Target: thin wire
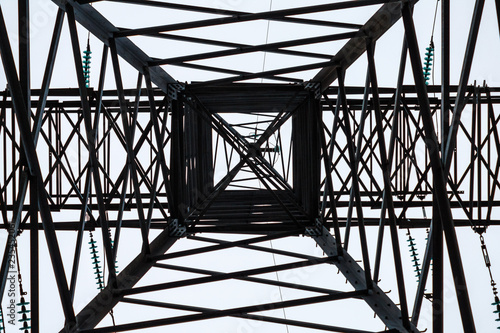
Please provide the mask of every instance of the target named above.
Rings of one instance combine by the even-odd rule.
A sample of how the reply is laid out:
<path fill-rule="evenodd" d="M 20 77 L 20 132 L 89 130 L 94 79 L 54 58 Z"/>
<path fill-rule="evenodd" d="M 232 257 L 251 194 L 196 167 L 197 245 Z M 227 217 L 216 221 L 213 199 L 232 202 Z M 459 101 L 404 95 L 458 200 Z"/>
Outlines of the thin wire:
<path fill-rule="evenodd" d="M 434 47 L 434 43 L 433 40 L 436 23 L 437 18 L 438 6 L 440 0 L 437 0 L 436 3 L 432 29 L 431 34 L 431 39 L 430 43 L 433 49 L 434 55 L 434 60 L 433 58 L 434 66 L 434 70 L 431 71 L 431 75 L 432 85 L 435 85 L 435 81 L 436 57 L 436 51 Z M 436 114 L 436 122 L 439 123 L 439 121 L 437 113 Z M 434 97 L 436 96 L 436 93 L 433 93 Z M 439 126 L 437 126 L 437 129 L 439 129 Z M 437 134 L 439 138 L 439 133 L 437 133 Z"/>
<path fill-rule="evenodd" d="M 279 290 L 280 298 L 281 302 L 283 302 L 283 298 L 281 286 L 278 286 Z M 275 253 L 273 251 L 272 255 L 274 264 L 275 267 L 277 265 L 275 257 Z M 285 309 L 283 306 L 282 310 L 284 319 L 287 320 Z M 277 281 L 280 282 L 279 278 L 278 271 L 275 271 Z M 287 333 L 289 333 L 289 328 L 287 324 L 285 324 Z M 272 250 L 273 249 L 272 240 L 270 240 L 270 244 Z"/>
<path fill-rule="evenodd" d="M 267 45 L 268 44 L 270 28 L 270 20 L 268 20 L 267 23 L 267 27 L 265 45 Z M 262 68 L 262 72 L 264 72 L 266 63 L 267 53 L 268 52 L 264 52 L 264 56 Z M 269 12 L 270 10 L 271 12 L 273 4 L 273 0 L 270 0 Z M 261 83 L 263 82 L 263 78 L 261 78 Z"/>
<path fill-rule="evenodd" d="M 268 20 L 267 24 L 266 39 L 265 44 L 267 45 L 269 40 L 270 24 L 270 20 Z M 264 72 L 266 63 L 267 56 L 267 52 L 264 52 L 264 56 L 262 68 L 262 72 Z M 283 296 L 281 286 L 278 286 L 280 297 L 281 302 L 283 302 Z M 274 266 L 276 266 L 276 260 L 275 255 L 273 252 L 272 255 Z M 257 115 L 257 121 L 255 130 L 255 134 L 257 134 L 257 128 L 259 119 L 259 115 Z M 285 320 L 287 319 L 286 315 L 285 308 L 282 308 L 283 314 L 283 316 Z M 269 12 L 270 10 L 271 12 L 273 4 L 273 0 L 270 0 Z M 277 271 L 275 271 L 276 277 L 276 279 L 279 283 L 279 276 Z M 270 241 L 270 245 L 271 249 L 273 249 L 273 245 L 271 239 Z M 289 333 L 289 328 L 287 324 L 286 326 L 285 324 L 287 333 Z M 260 180 L 259 182 L 259 188 L 261 187 Z M 263 83 L 263 78 L 261 78 L 261 83 Z"/>
<path fill-rule="evenodd" d="M 437 13 L 438 9 L 439 0 L 437 0 L 436 3 L 435 11 L 434 16 L 433 26 L 432 30 L 431 39 L 434 35 L 435 27 L 437 17 Z"/>
<path fill-rule="evenodd" d="M 88 42 L 90 39 L 90 31 L 88 31 Z M 90 3 L 90 6 L 93 7 L 93 5 L 94 4 Z"/>
<path fill-rule="evenodd" d="M 267 45 L 268 44 L 270 27 L 270 20 L 268 20 L 267 23 L 266 36 L 265 45 Z M 255 141 L 257 141 L 257 137 L 259 120 L 259 115 L 257 115 L 256 125 L 255 126 L 254 137 Z M 264 55 L 262 68 L 262 72 L 264 72 L 266 64 L 267 52 L 264 52 Z M 272 11 L 273 1 L 274 0 L 270 0 L 269 11 Z M 261 184 L 259 179 L 258 184 L 259 182 L 259 189 L 261 188 Z M 263 83 L 263 78 L 261 78 L 261 83 Z"/>
<path fill-rule="evenodd" d="M 433 41 L 434 34 L 436 23 L 437 18 L 438 6 L 440 0 L 437 0 L 436 3 L 435 12 L 434 14 L 433 25 L 431 33 L 431 42 L 432 46 L 434 44 Z M 434 79 L 435 70 L 434 70 L 431 72 L 432 78 L 432 82 L 433 86 L 435 84 Z M 434 48 L 434 60 L 433 58 L 434 64 L 434 69 L 436 68 L 436 61 L 435 63 L 436 55 L 436 51 Z"/>

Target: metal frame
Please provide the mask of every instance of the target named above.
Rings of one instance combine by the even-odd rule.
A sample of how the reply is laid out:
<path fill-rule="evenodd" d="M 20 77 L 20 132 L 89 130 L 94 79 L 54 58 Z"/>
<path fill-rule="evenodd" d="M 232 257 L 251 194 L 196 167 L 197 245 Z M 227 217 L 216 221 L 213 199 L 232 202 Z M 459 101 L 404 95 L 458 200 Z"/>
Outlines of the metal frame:
<path fill-rule="evenodd" d="M 30 231 L 32 332 L 40 331 L 39 264 L 39 230 L 45 234 L 65 319 L 61 332 L 117 332 L 226 317 L 232 317 L 334 332 L 369 333 L 355 328 L 263 315 L 258 312 L 351 299 L 364 301 L 390 332 L 416 332 L 428 279 L 432 281 L 433 332 L 443 332 L 443 261 L 445 236 L 463 328 L 468 332 L 476 332 L 455 227 L 468 226 L 479 232 L 500 222 L 494 218 L 499 209 L 500 137 L 498 133 L 500 88 L 468 84 L 484 1 L 476 1 L 459 85 L 450 85 L 449 0 L 442 0 L 442 86 L 426 86 L 412 15 L 413 1 L 379 0 L 345 1 L 257 13 L 252 13 L 156 1 L 107 1 L 117 6 L 128 4 L 221 16 L 204 20 L 132 29 L 116 27 L 89 4 L 100 1 L 53 0 L 58 10 L 41 89 L 30 88 L 29 0 L 19 0 L 20 61 L 18 74 L 0 6 L 0 51 L 8 84 L 0 102 L 0 140 L 5 157 L 0 174 L 0 203 L 3 226 L 9 233 L 0 272 L 0 295 L 4 295 L 9 262 L 16 237 L 24 230 Z M 227 308 L 221 310 L 149 299 L 145 293 L 231 280 L 318 293 L 314 296 Z M 304 26 L 336 27 L 344 32 L 258 45 L 182 36 L 168 32 L 254 21 L 269 20 Z M 106 260 L 106 285 L 77 315 L 73 310 L 85 233 L 100 229 Z M 226 272 L 196 268 L 164 261 L 237 248 L 294 258 L 290 263 Z M 405 32 L 397 88 L 378 87 L 374 43 L 402 17 Z M 218 68 L 204 64 L 204 60 L 264 51 L 309 59 L 308 63 L 253 73 L 230 68 Z M 253 276 L 315 265 L 335 266 L 350 284 L 349 292 Z M 398 229 L 430 228 L 416 295 L 408 295 Z M 227 50 L 156 59 L 146 54 L 130 40 L 132 35 L 225 47 Z M 79 89 L 49 89 L 65 16 L 67 20 Z M 97 90 L 85 86 L 77 22 L 102 42 L 103 53 Z M 189 314 L 144 321 L 139 317 L 107 327 L 98 324 L 120 304 L 181 310 Z M 399 305 L 395 304 L 379 286 L 385 226 L 389 229 Z M 364 25 L 295 17 L 299 15 L 372 6 L 374 14 Z M 309 236 L 325 253 L 321 257 L 257 244 L 299 236 Z M 123 246 L 120 240 L 122 228 L 136 229 L 142 249 L 118 275 L 114 264 Z M 181 85 L 162 68 L 165 64 L 231 75 L 221 78 Z M 64 272 L 56 233 L 63 230 L 77 232 L 71 275 Z M 153 268 L 203 275 L 199 277 L 135 286 Z M 366 52 L 368 62 L 365 87 L 344 86 L 351 65 Z M 287 49 L 292 47 L 346 39 L 345 45 L 334 55 Z M 120 58 L 137 70 L 137 84 L 131 90 L 124 87 Z M 366 227 L 378 226 L 375 260 L 372 265 Z M 189 250 L 170 252 L 173 245 L 186 239 L 202 244 Z M 104 90 L 108 57 L 112 67 L 116 90 Z M 402 85 L 408 55 L 413 72 L 415 86 Z M 319 72 L 308 82 L 289 75 L 316 68 Z M 432 219 L 416 217 L 415 208 L 432 208 Z M 243 238 L 229 242 L 216 237 L 221 234 L 236 234 Z M 472 123 L 460 120 L 464 109 L 472 110 Z M 360 265 L 350 254 L 357 245 L 362 257 Z M 272 80 L 278 83 L 241 82 L 257 78 Z M 59 212 L 74 212 L 75 219 L 61 218 Z M 459 153 L 455 148 L 458 140 L 467 143 Z M 358 243 L 349 237 L 355 229 L 360 235 Z M 161 230 L 151 242 L 151 230 Z M 419 157 L 414 150 L 427 146 Z M 38 161 L 50 161 L 46 170 Z M 71 128 L 70 134 L 63 134 L 62 128 Z M 433 260 L 432 279 L 428 277 Z M 408 312 L 414 298 L 412 315 Z M 463 191 L 466 180 L 470 187 Z"/>

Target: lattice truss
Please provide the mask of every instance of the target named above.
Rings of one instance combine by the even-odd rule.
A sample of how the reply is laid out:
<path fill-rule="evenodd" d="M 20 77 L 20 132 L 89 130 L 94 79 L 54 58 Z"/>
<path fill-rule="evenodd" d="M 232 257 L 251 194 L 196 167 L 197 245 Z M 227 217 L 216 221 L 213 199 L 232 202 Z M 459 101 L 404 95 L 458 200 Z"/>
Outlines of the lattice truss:
<path fill-rule="evenodd" d="M 31 331 L 39 332 L 45 321 L 56 321 L 61 332 L 164 331 L 272 331 L 397 332 L 443 331 L 443 269 L 451 269 L 459 312 L 455 313 L 465 332 L 476 332 L 456 227 L 470 226 L 481 235 L 490 225 L 499 225 L 499 88 L 467 84 L 485 0 L 476 0 L 459 84 L 450 85 L 449 36 L 449 0 L 440 0 L 442 39 L 442 86 L 427 84 L 412 16 L 414 2 L 371 0 L 346 1 L 245 13 L 215 3 L 199 5 L 158 1 L 98 1 L 52 0 L 58 9 L 41 88 L 30 87 L 29 37 L 29 1 L 19 1 L 19 62 L 14 61 L 16 46 L 6 29 L 4 4 L 0 24 L 0 48 L 7 87 L 0 95 L 0 202 L 5 249 L 0 275 L 5 328 L 9 267 L 14 251 L 29 259 L 24 264 L 26 297 L 31 300 Z M 402 17 L 406 39 L 390 52 L 402 52 L 396 88 L 378 87 L 374 43 Z M 277 22 L 283 26 L 285 40 L 265 43 L 235 42 L 225 38 L 258 22 Z M 50 83 L 60 63 L 70 64 L 75 88 L 59 88 Z M 350 67 L 358 58 L 366 64 L 363 71 L 365 86 L 345 86 Z M 171 23 L 164 19 L 138 27 L 130 13 L 142 16 L 146 9 L 170 14 Z M 43 292 L 50 281 L 57 286 L 58 296 Z M 259 69 L 264 51 L 273 67 Z M 68 51 L 66 60 L 56 62 L 57 53 Z M 415 84 L 403 85 L 405 72 L 412 79 Z M 58 310 L 47 319 L 48 304 Z M 348 22 L 348 15 L 358 11 L 363 14 Z M 411 259 L 404 246 L 408 235 Z M 310 34 L 294 35 L 309 28 Z"/>

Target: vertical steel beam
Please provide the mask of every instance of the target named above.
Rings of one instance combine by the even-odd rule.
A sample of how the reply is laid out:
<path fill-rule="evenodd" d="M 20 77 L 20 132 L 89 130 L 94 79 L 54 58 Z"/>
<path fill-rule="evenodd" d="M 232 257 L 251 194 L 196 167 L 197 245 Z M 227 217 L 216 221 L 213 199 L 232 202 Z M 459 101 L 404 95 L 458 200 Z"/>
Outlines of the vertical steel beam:
<path fill-rule="evenodd" d="M 72 300 L 74 299 L 75 289 L 76 291 L 76 285 L 80 260 L 81 251 L 83 242 L 83 238 L 85 227 L 87 210 L 88 208 L 88 202 L 90 194 L 91 184 L 91 173 L 88 168 L 85 184 L 82 208 L 80 212 L 80 227 L 78 231 L 74 257 L 72 270 L 70 284 L 70 292 Z"/>
<path fill-rule="evenodd" d="M 500 32 L 500 0 L 495 0 L 495 6 L 497 19 L 497 23 L 499 28 L 499 34 Z"/>
<path fill-rule="evenodd" d="M 354 192 L 356 203 L 357 216 L 359 223 L 359 230 L 361 247 L 363 260 L 366 283 L 366 287 L 370 290 L 373 286 L 373 281 L 371 276 L 371 272 L 369 258 L 366 234 L 363 217 L 363 211 L 360 193 L 358 169 L 355 160 L 355 151 L 353 145 L 353 137 L 351 131 L 351 127 L 349 119 L 350 115 L 348 110 L 347 99 L 344 83 L 344 71 L 338 67 L 337 72 L 339 87 L 339 94 L 338 98 L 341 99 L 341 103 L 343 112 L 344 123 L 345 125 L 344 129 L 347 141 L 347 142 L 352 177 L 352 185 Z"/>
<path fill-rule="evenodd" d="M 171 163 L 171 174 L 170 181 L 172 189 L 172 195 L 173 201 L 169 203 L 169 207 L 172 217 L 182 221 L 184 216 L 185 180 L 185 165 L 183 131 L 183 120 L 184 106 L 180 95 L 177 100 L 172 101 L 171 133 L 171 155 L 170 159 Z"/>
<path fill-rule="evenodd" d="M 432 308 L 432 324 L 433 332 L 438 333 L 444 333 L 444 288 L 443 245 L 443 224 L 439 211 L 438 196 L 435 191 L 433 194 L 433 206 L 431 226 L 432 237 L 427 241 L 432 242 L 430 246 L 433 250 L 426 254 L 429 258 L 425 257 L 423 265 L 427 265 L 432 259 L 432 291 L 433 295 Z M 422 288 L 424 287 L 424 283 L 422 281 Z M 434 187 L 436 187 L 435 181 L 434 179 Z M 422 269 L 422 274 L 425 272 Z"/>
<path fill-rule="evenodd" d="M 317 129 L 318 119 L 320 115 L 320 101 L 314 97 L 314 92 L 310 92 L 308 100 L 307 110 L 309 114 L 307 118 L 307 123 L 308 140 L 310 144 L 308 154 L 310 157 L 308 163 L 310 182 L 308 185 L 308 202 L 306 208 L 306 212 L 308 213 L 311 223 L 319 217 L 319 200 L 321 165 L 320 161 L 321 157 L 321 148 L 319 140 L 319 135 Z"/>
<path fill-rule="evenodd" d="M 309 96 L 306 101 L 294 114 L 292 120 L 294 158 L 293 181 L 295 196 L 302 205 L 305 211 L 311 220 L 312 224 L 318 216 L 319 200 L 319 188 L 320 178 L 319 174 L 320 166 L 320 139 L 318 133 L 319 101 L 315 99 L 313 94 L 309 92 Z"/>
<path fill-rule="evenodd" d="M 474 53 L 481 19 L 484 6 L 485 0 L 476 0 L 475 6 L 468 39 L 463 65 L 453 112 L 453 116 L 450 131 L 447 139 L 444 157 L 446 173 L 450 168 L 452 155 L 456 145 L 456 138 L 458 129 L 460 125 L 461 114 L 465 105 L 465 95 L 467 88 L 468 81 Z"/>
<path fill-rule="evenodd" d="M 75 18 L 72 5 L 67 4 L 66 9 L 74 60 L 80 95 L 85 126 L 90 160 L 89 167 L 93 175 L 95 193 L 99 211 L 103 242 L 105 249 L 110 281 L 112 283 L 116 277 L 115 270 L 115 264 L 113 258 L 111 247 L 111 242 L 108 231 L 108 224 L 103 195 L 101 181 L 98 169 L 99 164 L 95 147 L 96 129 L 92 127 L 91 111 L 87 91 L 83 74 L 83 68 Z"/>
<path fill-rule="evenodd" d="M 361 110 L 361 117 L 360 122 L 358 128 L 358 137 L 356 146 L 355 159 L 356 167 L 359 168 L 359 163 L 362 156 L 361 149 L 363 141 L 364 133 L 364 127 L 366 119 L 369 113 L 368 107 L 369 93 L 370 86 L 369 83 L 370 82 L 369 71 L 367 70 L 365 82 L 365 85 Z M 354 189 L 355 188 L 351 187 L 349 198 L 349 202 L 347 215 L 346 228 L 346 233 L 348 228 L 350 229 L 351 225 L 354 202 Z M 348 238 L 346 238 L 344 247 L 347 251 L 348 248 Z"/>
<path fill-rule="evenodd" d="M 16 72 L 16 68 L 8 36 L 2 11 L 0 6 L 0 51 L 7 80 L 12 92 L 12 98 L 19 128 L 27 164 L 30 174 L 36 180 L 38 188 L 38 202 L 48 248 L 58 288 L 62 306 L 68 327 L 73 326 L 75 322 L 75 318 L 60 251 L 47 198 L 47 195 L 44 189 L 43 179 L 34 144 L 23 95 L 20 83 Z M 2 283 L 2 289 L 4 289 L 4 283 Z"/>
<path fill-rule="evenodd" d="M 166 164 L 166 159 L 163 147 L 163 134 L 160 130 L 159 123 L 158 125 L 159 115 L 155 106 L 154 94 L 153 91 L 151 78 L 148 67 L 144 69 L 144 74 L 148 97 L 152 122 L 158 151 L 158 159 L 157 163 L 160 165 L 165 186 L 167 198 L 169 205 L 173 202 L 172 196 L 172 192 L 170 182 L 170 172 Z M 168 115 L 168 113 L 165 109 L 165 119 Z"/>
<path fill-rule="evenodd" d="M 497 152 L 500 151 L 500 136 L 498 132 L 498 127 L 496 124 L 491 96 L 489 87 L 485 87 L 488 104 L 488 114 L 489 120 L 493 129 L 493 133 L 494 141 Z M 497 188 L 497 187 L 494 183 L 488 196 L 488 209 L 486 217 L 486 225 L 490 224 L 492 211 L 493 201 Z M 494 173 L 493 179 L 498 179 L 500 168 L 500 159 L 497 155 L 497 161 Z"/>
<path fill-rule="evenodd" d="M 39 259 L 38 250 L 39 246 L 38 237 L 38 192 L 36 180 L 30 177 L 30 204 L 29 208 L 30 224 L 30 289 L 31 311 L 31 326 L 33 332 L 39 332 L 39 280 L 38 276 L 39 272 Z M 30 12 L 29 0 L 18 0 L 18 22 L 19 56 L 19 78 L 22 92 L 23 92 L 25 108 L 28 113 L 28 120 L 31 125 L 31 89 L 30 48 L 30 25 L 29 10 Z"/>
<path fill-rule="evenodd" d="M 326 180 L 325 189 L 324 201 L 327 201 L 327 194 L 330 201 L 330 209 L 332 216 L 333 221 L 334 231 L 336 242 L 337 253 L 342 253 L 342 241 L 339 223 L 338 218 L 337 209 L 335 201 L 333 182 L 331 174 L 331 160 L 329 156 L 324 133 L 322 116 L 323 112 L 322 113 L 321 109 L 317 110 L 319 114 L 317 118 L 318 122 L 318 129 L 321 148 L 322 152 L 325 171 L 326 175 L 325 176 Z"/>
<path fill-rule="evenodd" d="M 455 289 L 459 305 L 464 331 L 472 333 L 476 332 L 461 258 L 449 201 L 446 189 L 446 174 L 439 153 L 439 147 L 433 122 L 422 69 L 422 64 L 419 52 L 417 40 L 409 3 L 405 2 L 402 9 L 403 21 L 410 54 L 410 58 L 422 117 L 427 147 L 430 157 L 430 162 L 434 179 L 434 192 L 436 194 L 439 210 L 445 233 L 450 261 L 451 269 L 453 274 L 455 285 Z"/>
<path fill-rule="evenodd" d="M 389 217 L 389 224 L 391 235 L 393 253 L 400 303 L 402 324 L 406 329 L 410 330 L 411 326 L 408 314 L 408 309 L 402 264 L 396 216 L 394 208 L 393 197 L 391 187 L 390 172 L 391 166 L 388 161 L 384 133 L 383 129 L 382 114 L 378 92 L 378 85 L 377 78 L 374 55 L 374 46 L 372 40 L 367 39 L 367 51 L 369 74 L 371 82 L 372 93 L 376 125 L 376 130 L 378 134 L 378 143 L 382 168 L 384 187 L 384 195 L 385 203 Z"/>
<path fill-rule="evenodd" d="M 128 114 L 128 107 L 125 100 L 123 85 L 116 47 L 116 45 L 113 38 L 109 42 L 116 85 L 118 93 L 122 123 L 125 139 L 127 155 L 127 162 L 134 189 L 137 207 L 137 211 L 140 223 L 143 243 L 143 249 L 149 254 L 149 242 L 148 238 L 149 230 L 145 222 L 144 210 L 143 208 L 140 187 L 138 181 L 136 166 L 136 160 L 133 145 L 135 130 L 135 124 L 131 126 Z M 139 82 L 142 82 L 142 74 L 140 74 L 140 78 Z M 137 112 L 133 115 L 135 120 Z"/>
<path fill-rule="evenodd" d="M 444 333 L 444 292 L 443 241 L 443 224 L 438 209 L 437 197 L 433 196 L 433 208 L 431 226 L 432 237 L 427 241 L 431 243 L 432 251 L 427 254 L 429 257 L 428 261 L 433 260 L 432 285 L 433 298 L 432 307 L 432 323 L 433 333 Z M 446 152 L 445 144 L 448 139 L 449 130 L 450 94 L 450 0 L 442 0 L 441 3 L 441 67 L 441 118 L 441 156 L 444 157 Z M 427 260 L 422 264 L 427 265 Z"/>
<path fill-rule="evenodd" d="M 31 122 L 31 111 L 30 68 L 30 44 L 29 13 L 29 0 L 18 0 L 18 32 L 19 54 L 19 79 L 27 110 L 29 114 L 29 119 Z"/>
<path fill-rule="evenodd" d="M 450 0 L 441 0 L 441 118 L 441 136 L 442 134 L 441 145 L 442 153 L 445 154 L 445 142 L 447 142 L 449 129 L 450 98 Z"/>
<path fill-rule="evenodd" d="M 31 332 L 35 333 L 39 333 L 39 254 L 39 238 L 38 225 L 39 221 L 38 216 L 38 192 L 45 189 L 38 189 L 38 183 L 32 179 L 30 181 L 30 255 L 30 290 L 31 328 Z"/>
<path fill-rule="evenodd" d="M 37 108 L 33 129 L 33 134 L 35 145 L 37 144 L 38 139 L 40 131 L 42 126 L 46 103 L 53 71 L 61 33 L 63 23 L 64 15 L 64 11 L 61 9 L 59 9 L 57 14 L 55 23 L 54 30 L 49 51 L 46 65 L 39 98 Z"/>
<path fill-rule="evenodd" d="M 394 154 L 397 132 L 399 116 L 401 111 L 401 97 L 408 50 L 406 39 L 404 37 L 399 68 L 397 85 L 395 94 L 392 126 L 389 147 L 388 163 L 391 167 L 394 158 Z M 373 280 L 377 283 L 379 279 L 380 267 L 381 263 L 383 242 L 385 225 L 386 205 L 385 195 L 384 193 L 382 204 L 378 231 L 376 251 L 374 269 Z"/>

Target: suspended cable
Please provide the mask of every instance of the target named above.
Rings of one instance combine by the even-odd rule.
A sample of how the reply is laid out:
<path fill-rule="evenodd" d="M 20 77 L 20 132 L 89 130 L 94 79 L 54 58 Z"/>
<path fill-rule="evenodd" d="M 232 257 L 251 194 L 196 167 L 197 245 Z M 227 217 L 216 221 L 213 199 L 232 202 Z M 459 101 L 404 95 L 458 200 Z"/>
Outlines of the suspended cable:
<path fill-rule="evenodd" d="M 438 8 L 439 0 L 437 0 L 436 3 L 435 11 L 434 15 L 433 26 L 431 36 L 431 41 L 433 41 L 434 32 L 436 24 Z M 432 83 L 434 86 L 434 77 L 435 71 L 432 71 Z"/>
<path fill-rule="evenodd" d="M 434 35 L 435 27 L 436 25 L 437 15 L 439 0 L 437 0 L 436 3 L 434 15 L 433 24 L 431 35 L 431 40 Z"/>
<path fill-rule="evenodd" d="M 281 152 L 281 148 L 278 144 L 277 142 L 277 138 L 276 134 L 273 134 L 275 141 L 275 145 L 272 149 L 275 154 L 272 162 L 270 161 L 269 161 L 273 167 L 277 160 L 277 155 L 278 157 Z M 259 115 L 257 115 L 257 120 L 254 132 L 254 137 L 256 142 L 257 141 L 259 136 L 260 136 L 258 133 Z M 269 41 L 270 25 L 270 20 L 268 20 L 267 23 L 265 45 L 267 45 Z M 265 70 L 267 57 L 267 52 L 264 52 L 264 56 L 263 60 L 262 71 L 264 71 Z M 269 11 L 272 11 L 273 4 L 273 0 L 270 0 Z M 269 145 L 269 141 L 266 148 L 270 148 Z M 263 78 L 261 78 L 261 83 L 263 83 Z"/>
<path fill-rule="evenodd" d="M 268 20 L 267 23 L 266 34 L 265 45 L 267 45 L 269 40 L 270 22 L 270 20 Z M 259 140 L 258 139 L 258 131 L 259 115 L 257 115 L 257 120 L 255 128 L 254 135 L 255 141 Z M 265 50 L 264 54 L 262 68 L 262 72 L 264 72 L 266 64 L 267 57 L 267 53 Z M 269 11 L 271 11 L 272 10 L 273 0 L 270 0 Z M 263 83 L 263 78 L 261 78 L 261 83 Z"/>
<path fill-rule="evenodd" d="M 265 45 L 266 44 L 267 45 L 269 40 L 270 22 L 270 20 L 268 20 L 267 24 Z M 264 72 L 266 64 L 267 54 L 267 52 L 264 52 L 264 55 L 262 68 L 262 72 Z M 257 115 L 257 120 L 255 130 L 255 139 L 257 142 L 257 138 L 259 115 Z M 274 151 L 278 154 L 280 154 L 281 150 L 281 148 L 276 144 L 274 148 Z M 278 286 L 280 297 L 281 302 L 283 302 L 283 298 L 281 286 Z M 276 266 L 276 262 L 275 255 L 273 252 L 272 255 L 274 266 Z M 273 0 L 270 0 L 269 11 L 273 10 L 272 9 L 273 4 Z M 284 319 L 286 320 L 287 319 L 286 315 L 285 308 L 282 308 L 283 314 Z M 276 270 L 276 278 L 279 283 L 279 277 L 278 273 Z M 287 324 L 286 329 L 287 333 L 289 333 L 289 329 Z M 272 242 L 270 239 L 270 244 L 272 250 L 273 247 Z M 274 166 L 276 160 L 274 160 L 272 164 Z M 263 78 L 261 78 L 261 83 L 263 83 Z M 259 189 L 260 187 L 260 180 L 259 182 Z"/>
<path fill-rule="evenodd" d="M 267 23 L 266 37 L 265 44 L 266 45 L 268 44 L 270 27 L 270 20 L 268 20 Z M 268 52 L 264 52 L 264 55 L 262 68 L 262 72 L 264 72 L 266 63 L 267 53 Z M 273 10 L 272 9 L 273 4 L 273 0 L 270 0 L 269 11 Z M 261 78 L 261 83 L 263 82 L 263 78 Z"/>
<path fill-rule="evenodd" d="M 281 302 L 283 302 L 283 297 L 282 290 L 281 286 L 278 286 L 280 297 Z M 275 257 L 275 253 L 273 252 L 272 254 L 274 266 L 276 266 L 277 265 Z M 282 310 L 284 319 L 286 320 L 287 319 L 285 309 L 283 306 Z M 279 278 L 278 271 L 275 271 L 276 276 L 276 280 L 279 282 L 280 281 Z M 287 333 L 289 333 L 289 329 L 288 325 L 286 325 L 286 329 Z M 273 248 L 272 241 L 270 239 L 270 244 L 272 250 Z"/>
<path fill-rule="evenodd" d="M 259 125 L 259 114 L 257 114 L 257 119 L 256 121 L 253 135 L 250 136 L 254 138 L 254 142 L 258 141 L 259 136 L 260 137 L 258 125 Z M 270 24 L 270 20 L 268 20 L 267 23 L 266 36 L 265 41 L 265 45 L 267 45 L 269 41 Z M 274 134 L 275 141 L 276 143 L 274 148 L 273 146 L 273 152 L 280 154 L 281 150 L 281 146 L 280 148 L 277 143 L 276 134 Z M 264 55 L 262 68 L 262 72 L 264 71 L 266 66 L 267 52 L 264 52 Z M 273 0 L 270 0 L 269 7 L 269 11 L 272 11 L 273 4 Z M 272 161 L 273 162 L 269 161 L 273 167 L 277 159 L 276 154 Z M 266 145 L 266 148 L 270 148 L 269 145 L 269 140 Z M 260 179 L 259 182 L 259 188 L 261 188 Z M 263 83 L 263 78 L 261 78 L 261 83 Z"/>
<path fill-rule="evenodd" d="M 432 63 L 434 59 L 434 42 L 433 40 L 436 23 L 437 17 L 438 6 L 439 0 L 437 0 L 434 15 L 433 24 L 431 32 L 430 42 L 428 47 L 426 49 L 426 54 L 425 52 L 423 71 L 426 85 L 428 85 L 428 83 L 432 75 L 432 84 L 434 84 L 434 72 L 432 69 Z"/>

